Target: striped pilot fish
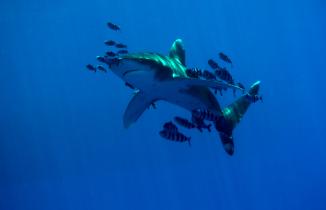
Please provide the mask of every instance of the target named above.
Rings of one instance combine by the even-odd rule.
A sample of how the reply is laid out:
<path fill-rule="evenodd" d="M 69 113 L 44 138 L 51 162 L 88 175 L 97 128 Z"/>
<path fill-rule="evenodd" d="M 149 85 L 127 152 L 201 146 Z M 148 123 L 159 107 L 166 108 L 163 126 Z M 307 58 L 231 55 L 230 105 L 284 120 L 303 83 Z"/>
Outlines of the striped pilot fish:
<path fill-rule="evenodd" d="M 174 118 L 175 122 L 181 126 L 185 127 L 186 128 L 191 129 L 196 128 L 196 124 L 195 124 L 192 122 L 184 118 L 182 118 L 177 116 L 175 117 Z"/>
<path fill-rule="evenodd" d="M 208 80 L 216 80 L 216 76 L 214 74 L 207 70 L 204 70 L 203 72 L 203 76 L 202 77 Z"/>
<path fill-rule="evenodd" d="M 192 116 L 192 121 L 196 126 L 196 128 L 201 132 L 203 132 L 202 128 L 203 129 L 207 129 L 210 133 L 211 131 L 211 124 L 207 124 L 203 121 L 205 120 L 194 116 L 193 114 Z"/>
<path fill-rule="evenodd" d="M 176 133 L 178 132 L 178 128 L 177 127 L 173 122 L 169 121 L 170 122 L 166 122 L 163 126 L 164 130 L 168 131 L 172 133 Z"/>
<path fill-rule="evenodd" d="M 212 112 L 213 111 L 207 110 L 197 109 L 192 111 L 192 115 L 196 118 L 204 120 L 212 121 L 214 122 L 218 121 L 221 116 Z"/>
<path fill-rule="evenodd" d="M 231 64 L 232 66 L 232 61 L 231 60 L 227 55 L 222 52 L 220 52 L 219 55 L 220 59 L 226 62 Z"/>
<path fill-rule="evenodd" d="M 101 65 L 97 65 L 96 68 L 101 71 L 106 72 L 108 71 Z"/>
<path fill-rule="evenodd" d="M 226 68 L 222 68 L 222 69 L 215 70 L 215 75 L 222 80 L 223 80 L 229 83 L 230 84 L 234 84 L 234 80 L 232 76 Z"/>
<path fill-rule="evenodd" d="M 213 69 L 221 69 L 221 68 L 217 62 L 212 59 L 209 59 L 208 61 L 208 65 Z"/>
<path fill-rule="evenodd" d="M 191 137 L 188 137 L 182 134 L 183 133 L 176 132 L 172 132 L 169 130 L 163 129 L 165 130 L 163 130 L 159 132 L 160 136 L 164 138 L 172 141 L 181 142 L 188 142 L 189 146 L 191 146 L 191 142 L 190 141 Z"/>
<path fill-rule="evenodd" d="M 201 69 L 197 68 L 189 68 L 185 70 L 187 71 L 186 72 L 187 76 L 188 76 L 192 78 L 198 78 L 202 76 L 202 74 L 203 74 Z"/>
<path fill-rule="evenodd" d="M 264 101 L 263 100 L 262 96 L 256 95 L 254 95 L 246 94 L 246 98 L 252 103 L 254 103 L 260 100 L 260 101 Z"/>

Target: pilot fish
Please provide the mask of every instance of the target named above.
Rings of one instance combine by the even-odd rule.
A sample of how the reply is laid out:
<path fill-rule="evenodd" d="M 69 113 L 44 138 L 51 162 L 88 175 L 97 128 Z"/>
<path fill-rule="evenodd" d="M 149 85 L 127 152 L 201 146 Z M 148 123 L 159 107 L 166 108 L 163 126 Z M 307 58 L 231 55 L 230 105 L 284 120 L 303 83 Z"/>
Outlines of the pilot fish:
<path fill-rule="evenodd" d="M 198 68 L 190 68 L 186 69 L 186 72 L 187 76 L 191 77 L 192 78 L 198 78 L 202 76 L 202 71 Z"/>
<path fill-rule="evenodd" d="M 208 80 L 216 80 L 216 76 L 214 74 L 207 70 L 204 70 L 202 77 Z"/>
<path fill-rule="evenodd" d="M 246 94 L 246 97 L 250 102 L 254 103 L 260 100 L 260 101 L 264 101 L 263 100 L 262 96 L 256 95 L 254 95 Z"/>
<path fill-rule="evenodd" d="M 108 46 L 112 46 L 116 44 L 116 42 L 112 40 L 108 40 L 104 41 L 104 44 Z"/>
<path fill-rule="evenodd" d="M 106 55 L 110 57 L 115 57 L 117 54 L 112 51 L 108 51 L 107 50 Z"/>
<path fill-rule="evenodd" d="M 163 130 L 159 132 L 160 136 L 164 138 L 172 141 L 181 142 L 188 142 L 189 146 L 191 146 L 191 142 L 190 141 L 191 137 L 188 137 L 182 134 L 183 133 L 175 132 L 177 133 L 173 132 L 172 132 L 168 130 Z"/>
<path fill-rule="evenodd" d="M 106 63 L 106 59 L 102 56 L 97 56 L 96 58 L 99 62 Z"/>
<path fill-rule="evenodd" d="M 118 43 L 114 46 L 117 48 L 127 48 L 127 45 L 120 43 Z"/>
<path fill-rule="evenodd" d="M 196 128 L 201 132 L 203 132 L 202 128 L 203 129 L 207 129 L 210 133 L 211 131 L 211 124 L 206 124 L 203 119 L 193 116 L 192 117 L 192 121 L 196 126 Z"/>
<path fill-rule="evenodd" d="M 192 115 L 196 118 L 203 119 L 201 120 L 206 120 L 215 122 L 218 121 L 221 116 L 218 115 L 214 113 L 209 110 L 208 110 L 197 109 L 192 111 Z"/>
<path fill-rule="evenodd" d="M 128 54 L 129 53 L 128 50 L 121 50 L 117 51 L 117 54 Z"/>
<path fill-rule="evenodd" d="M 181 126 L 182 126 L 189 129 L 195 128 L 196 126 L 194 123 L 186 119 L 176 116 L 177 117 L 174 117 L 175 122 Z"/>
<path fill-rule="evenodd" d="M 220 52 L 219 55 L 220 59 L 228 63 L 232 64 L 232 62 L 230 58 L 225 54 L 222 52 Z"/>
<path fill-rule="evenodd" d="M 178 128 L 177 127 L 173 122 L 169 121 L 170 122 L 166 122 L 163 127 L 164 129 L 164 130 L 168 131 L 172 133 L 176 133 L 178 132 Z"/>
<path fill-rule="evenodd" d="M 108 28 L 109 28 L 114 31 L 119 31 L 120 29 L 121 28 L 117 25 L 111 22 L 108 22 L 107 24 Z"/>
<path fill-rule="evenodd" d="M 208 65 L 213 69 L 220 69 L 221 68 L 218 64 L 217 62 L 212 59 L 209 59 L 208 61 Z"/>
<path fill-rule="evenodd" d="M 91 71 L 96 72 L 96 68 L 92 65 L 91 64 L 87 64 L 86 67 L 87 69 Z"/>
<path fill-rule="evenodd" d="M 96 68 L 101 71 L 106 72 L 108 71 L 101 65 L 97 65 L 97 67 Z"/>
<path fill-rule="evenodd" d="M 234 82 L 233 78 L 229 72 L 226 68 L 221 68 L 223 69 L 219 69 L 215 71 L 215 75 L 220 78 L 220 79 L 225 81 L 231 84 L 234 84 Z"/>

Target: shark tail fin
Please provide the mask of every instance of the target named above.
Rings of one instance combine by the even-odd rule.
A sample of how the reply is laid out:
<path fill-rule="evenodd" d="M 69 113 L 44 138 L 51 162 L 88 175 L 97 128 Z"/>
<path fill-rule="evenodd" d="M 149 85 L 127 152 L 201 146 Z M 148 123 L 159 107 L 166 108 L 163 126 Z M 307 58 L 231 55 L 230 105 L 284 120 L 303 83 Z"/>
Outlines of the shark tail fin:
<path fill-rule="evenodd" d="M 252 97 L 256 97 L 258 94 L 260 85 L 260 81 L 256 81 L 250 88 L 248 92 L 239 98 L 234 102 L 228 106 L 224 108 L 222 112 L 224 117 L 221 121 L 217 122 L 215 122 L 215 126 L 218 131 L 223 145 L 225 150 L 229 155 L 233 155 L 234 151 L 234 147 L 233 136 L 232 134 L 233 130 L 240 121 L 246 112 L 249 107 L 251 103 L 255 102 L 252 98 Z"/>

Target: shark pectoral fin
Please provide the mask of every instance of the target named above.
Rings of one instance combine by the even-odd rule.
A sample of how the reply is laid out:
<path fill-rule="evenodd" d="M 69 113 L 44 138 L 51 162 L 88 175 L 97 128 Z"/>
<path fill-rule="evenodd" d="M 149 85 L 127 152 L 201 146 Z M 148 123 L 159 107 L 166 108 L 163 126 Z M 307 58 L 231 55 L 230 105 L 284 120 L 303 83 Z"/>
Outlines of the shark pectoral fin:
<path fill-rule="evenodd" d="M 193 86 L 191 85 L 198 86 L 203 86 L 211 88 L 215 88 L 220 89 L 229 88 L 237 90 L 243 90 L 243 89 L 235 85 L 229 84 L 222 81 L 214 80 L 208 80 L 189 78 L 179 78 L 177 77 L 172 80 L 173 81 L 177 83 L 181 86 Z"/>
<path fill-rule="evenodd" d="M 125 128 L 127 128 L 133 123 L 137 121 L 137 120 L 142 114 L 151 104 L 153 100 L 149 100 L 145 95 L 143 92 L 139 91 L 133 97 L 129 103 L 125 111 L 123 118 L 123 123 Z"/>
<path fill-rule="evenodd" d="M 170 50 L 169 57 L 178 60 L 181 64 L 185 65 L 185 52 L 182 40 L 180 39 L 178 39 L 174 41 Z"/>

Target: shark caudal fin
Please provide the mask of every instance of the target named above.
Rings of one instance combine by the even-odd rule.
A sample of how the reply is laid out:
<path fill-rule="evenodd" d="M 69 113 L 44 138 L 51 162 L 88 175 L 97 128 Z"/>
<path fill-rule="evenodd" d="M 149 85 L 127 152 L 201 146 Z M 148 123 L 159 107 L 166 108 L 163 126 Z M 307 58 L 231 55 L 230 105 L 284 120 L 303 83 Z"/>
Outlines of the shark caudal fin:
<path fill-rule="evenodd" d="M 240 121 L 245 113 L 249 107 L 251 103 L 255 102 L 258 95 L 260 85 L 260 81 L 257 81 L 252 85 L 247 93 L 228 106 L 224 108 L 222 112 L 224 117 L 220 120 L 215 123 L 215 126 L 218 131 L 223 145 L 225 150 L 229 155 L 233 155 L 234 151 L 234 145 L 233 138 L 232 134 L 233 130 Z"/>

